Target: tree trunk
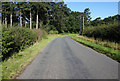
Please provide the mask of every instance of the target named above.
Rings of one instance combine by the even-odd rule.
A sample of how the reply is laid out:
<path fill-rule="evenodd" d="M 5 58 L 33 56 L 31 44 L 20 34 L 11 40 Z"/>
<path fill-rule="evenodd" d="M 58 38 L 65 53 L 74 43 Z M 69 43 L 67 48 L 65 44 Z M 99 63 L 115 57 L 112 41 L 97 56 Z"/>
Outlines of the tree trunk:
<path fill-rule="evenodd" d="M 22 22 L 21 11 L 20 12 L 20 27 L 22 27 Z"/>
<path fill-rule="evenodd" d="M 3 23 L 2 23 L 4 26 L 5 22 L 5 16 L 3 16 Z"/>
<path fill-rule="evenodd" d="M 7 17 L 5 15 L 5 28 L 7 28 Z"/>
<path fill-rule="evenodd" d="M 82 33 L 82 19 L 81 21 L 82 18 L 80 16 L 80 36 Z"/>
<path fill-rule="evenodd" d="M 25 24 L 25 28 L 26 26 L 26 20 L 24 22 Z"/>
<path fill-rule="evenodd" d="M 84 31 L 84 15 L 83 17 L 83 33 Z"/>
<path fill-rule="evenodd" d="M 30 13 L 30 29 L 32 29 L 32 19 L 31 10 Z"/>
<path fill-rule="evenodd" d="M 2 18 L 0 16 L 0 27 L 2 27 Z"/>
<path fill-rule="evenodd" d="M 36 23 L 36 29 L 38 29 L 38 12 L 37 10 L 37 14 Z"/>
<path fill-rule="evenodd" d="M 7 28 L 7 17 L 5 13 L 5 28 Z M 6 8 L 5 11 L 6 13 Z"/>
<path fill-rule="evenodd" d="M 10 27 L 12 27 L 12 12 L 10 15 Z"/>
<path fill-rule="evenodd" d="M 26 28 L 26 15 L 25 17 L 25 21 L 24 19 L 25 26 Z"/>

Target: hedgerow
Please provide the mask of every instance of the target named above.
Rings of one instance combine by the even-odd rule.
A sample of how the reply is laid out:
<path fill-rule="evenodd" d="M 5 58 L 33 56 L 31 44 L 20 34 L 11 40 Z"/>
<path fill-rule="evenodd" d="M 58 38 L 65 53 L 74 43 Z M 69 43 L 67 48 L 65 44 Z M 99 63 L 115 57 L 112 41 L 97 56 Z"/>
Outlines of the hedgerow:
<path fill-rule="evenodd" d="M 94 27 L 92 26 L 85 28 L 84 33 L 83 31 L 83 35 L 90 37 L 94 37 L 96 40 L 96 38 L 100 38 L 104 40 L 108 40 L 118 42 L 120 42 L 120 28 L 118 24 L 118 22 L 117 22 L 113 24 L 102 25 Z"/>
<path fill-rule="evenodd" d="M 32 30 L 28 28 L 23 28 L 17 27 L 7 28 L 3 27 L 2 30 L 2 58 L 3 60 L 8 57 L 12 55 L 13 53 L 21 51 L 27 47 L 33 44 L 37 41 L 37 32 L 36 34 L 35 30 Z"/>

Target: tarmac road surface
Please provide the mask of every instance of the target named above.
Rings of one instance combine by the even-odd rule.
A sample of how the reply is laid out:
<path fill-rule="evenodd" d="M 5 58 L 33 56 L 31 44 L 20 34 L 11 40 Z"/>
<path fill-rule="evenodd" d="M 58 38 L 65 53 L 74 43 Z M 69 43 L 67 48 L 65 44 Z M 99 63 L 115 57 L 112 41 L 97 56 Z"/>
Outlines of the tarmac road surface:
<path fill-rule="evenodd" d="M 118 62 L 115 61 L 108 57 L 103 54 L 97 52 L 90 48 L 84 46 L 71 39 L 70 38 L 68 35 L 67 37 L 63 37 L 57 38 L 52 41 L 41 51 L 39 55 L 35 57 L 35 58 L 30 65 L 27 66 L 27 67 L 22 74 L 18 77 L 15 79 L 118 79 Z"/>

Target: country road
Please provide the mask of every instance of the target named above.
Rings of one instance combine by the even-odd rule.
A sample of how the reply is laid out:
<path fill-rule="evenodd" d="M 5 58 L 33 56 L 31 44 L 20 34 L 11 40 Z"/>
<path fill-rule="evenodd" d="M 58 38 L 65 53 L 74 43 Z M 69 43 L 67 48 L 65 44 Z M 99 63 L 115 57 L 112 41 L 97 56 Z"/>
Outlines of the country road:
<path fill-rule="evenodd" d="M 57 38 L 52 41 L 41 51 L 39 55 L 35 57 L 35 58 L 30 65 L 27 66 L 23 73 L 16 78 L 17 79 L 118 79 L 118 62 L 115 61 L 108 57 L 103 54 L 97 52 L 90 48 L 84 46 L 71 39 L 70 39 L 69 35 L 68 37 L 63 37 Z"/>

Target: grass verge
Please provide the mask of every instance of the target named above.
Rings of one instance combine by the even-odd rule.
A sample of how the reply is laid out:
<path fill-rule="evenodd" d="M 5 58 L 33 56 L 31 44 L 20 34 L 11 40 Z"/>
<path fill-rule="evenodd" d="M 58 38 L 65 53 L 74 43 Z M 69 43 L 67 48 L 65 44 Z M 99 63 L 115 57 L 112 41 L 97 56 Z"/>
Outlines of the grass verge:
<path fill-rule="evenodd" d="M 80 36 L 73 36 L 72 39 L 82 44 L 92 48 L 97 51 L 103 53 L 108 56 L 117 61 L 120 62 L 120 50 L 115 50 L 114 48 L 106 47 L 101 44 L 101 42 L 97 42 L 96 44 L 96 42 L 92 42 L 88 40 L 86 40 L 86 37 Z M 88 39 L 88 38 L 87 37 L 87 39 Z M 94 41 L 95 41 L 95 40 L 94 39 Z"/>
<path fill-rule="evenodd" d="M 20 74 L 25 67 L 32 62 L 32 61 L 37 54 L 38 56 L 38 52 L 43 48 L 52 40 L 55 38 L 65 36 L 71 35 L 72 34 L 68 34 L 66 35 L 47 35 L 49 36 L 45 39 L 40 40 L 42 41 L 37 42 L 33 45 L 28 48 L 27 48 L 23 51 L 16 54 L 15 54 L 7 60 L 3 62 L 2 63 L 2 79 L 13 79 Z"/>

